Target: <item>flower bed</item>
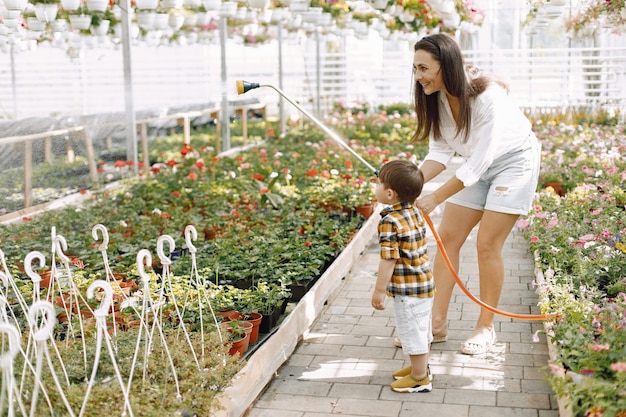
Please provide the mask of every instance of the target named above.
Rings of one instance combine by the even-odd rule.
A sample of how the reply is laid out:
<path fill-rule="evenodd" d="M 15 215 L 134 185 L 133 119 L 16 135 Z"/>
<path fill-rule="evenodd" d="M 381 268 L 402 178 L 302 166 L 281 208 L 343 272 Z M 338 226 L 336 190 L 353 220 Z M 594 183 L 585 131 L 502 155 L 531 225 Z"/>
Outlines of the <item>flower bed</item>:
<path fill-rule="evenodd" d="M 544 168 L 542 175 L 546 176 L 548 169 L 560 174 L 565 184 L 565 194 L 561 197 L 550 187 L 538 193 L 534 206 L 528 218 L 520 220 L 519 224 L 528 239 L 538 266 L 543 272 L 541 307 L 543 312 L 549 316 L 546 327 L 554 349 L 554 357 L 549 366 L 553 372 L 549 382 L 559 398 L 566 399 L 569 409 L 574 416 L 626 416 L 626 191 L 623 183 L 626 178 L 626 164 L 622 158 L 626 151 L 626 143 L 623 127 L 586 124 L 574 127 L 562 124 L 537 127 L 544 146 L 543 162 L 552 166 Z"/>
<path fill-rule="evenodd" d="M 25 256 L 35 250 L 44 253 L 44 269 L 33 263 L 34 270 L 41 275 L 52 266 L 53 288 L 41 284 L 41 298 L 54 302 L 58 321 L 53 336 L 79 345 L 84 353 L 92 352 L 98 328 L 94 314 L 98 306 L 85 295 L 89 286 L 98 279 L 112 282 L 114 314 L 105 322 L 116 341 L 124 339 L 114 332 L 141 329 L 147 308 L 141 302 L 148 293 L 154 301 L 149 310 L 155 317 L 144 321 L 151 326 L 158 321 L 163 327 L 162 343 L 154 343 L 153 359 L 162 364 L 168 364 L 164 341 L 177 336 L 176 356 L 169 361 L 177 363 L 185 356 L 185 346 L 200 348 L 198 333 L 217 334 L 207 305 L 198 300 L 208 299 L 213 311 L 229 308 L 267 312 L 285 302 L 290 285 L 318 279 L 345 248 L 353 232 L 361 227 L 365 219 L 356 213 L 356 205 L 372 200 L 371 173 L 357 164 L 345 150 L 310 129 L 292 132 L 286 138 L 231 156 L 215 155 L 213 149 L 194 142 L 154 165 L 149 178 L 126 180 L 119 188 L 91 194 L 89 204 L 51 211 L 13 224 L 0 226 L 0 244 L 6 264 L 4 272 L 16 282 L 7 295 L 18 324 L 29 337 L 20 306 L 28 305 L 36 292 Z M 376 137 L 366 136 L 369 124 L 363 119 L 344 122 L 335 127 L 361 133 L 352 143 L 376 167 L 389 158 L 413 158 L 413 148 L 407 144 L 399 119 L 376 115 Z M 172 388 L 172 375 L 165 372 L 163 376 L 144 379 L 129 392 L 131 404 L 142 404 L 142 413 L 151 414 L 150 406 L 172 413 L 217 407 L 209 394 L 198 404 L 184 391 L 180 400 Z M 102 367 L 98 372 L 97 398 L 119 398 L 119 386 L 101 382 L 114 379 L 112 367 Z M 74 357 L 72 383 L 89 379 L 91 356 L 87 359 L 61 349 L 60 357 Z M 207 387 L 213 394 L 224 389 L 238 364 L 228 357 L 224 372 L 215 374 L 218 380 Z M 125 401 L 98 402 L 100 412 L 120 413 Z M 146 404 L 137 399 L 145 389 L 154 390 L 164 401 Z M 85 387 L 78 383 L 69 402 L 76 411 L 80 406 Z M 179 379 L 181 389 L 186 389 L 183 379 L 193 384 L 198 375 L 191 365 Z M 209 356 L 223 357 L 225 350 L 213 337 Z M 133 366 L 122 360 L 124 380 Z M 197 369 L 210 369 L 216 365 L 198 361 Z M 55 387 L 48 378 L 44 380 L 49 390 Z M 53 248 L 54 263 L 50 262 L 49 248 Z M 186 233 L 192 225 L 198 236 Z M 192 333 L 183 339 L 181 329 Z M 142 287 L 144 280 L 149 280 L 149 288 Z M 54 402 L 63 409 L 63 400 Z M 80 337 L 71 332 L 80 329 Z"/>

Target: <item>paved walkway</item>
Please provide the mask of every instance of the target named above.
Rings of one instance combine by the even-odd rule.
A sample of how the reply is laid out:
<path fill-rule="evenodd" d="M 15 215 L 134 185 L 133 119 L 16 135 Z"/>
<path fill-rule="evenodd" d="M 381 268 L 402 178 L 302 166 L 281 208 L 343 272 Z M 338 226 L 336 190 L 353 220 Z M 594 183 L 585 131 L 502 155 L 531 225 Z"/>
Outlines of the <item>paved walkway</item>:
<path fill-rule="evenodd" d="M 401 417 L 416 416 L 463 417 L 558 417 L 558 407 L 551 390 L 542 378 L 543 368 L 548 363 L 548 352 L 545 334 L 540 333 L 540 343 L 532 342 L 535 331 L 544 329 L 541 322 L 518 321 L 496 316 L 495 328 L 498 340 L 491 352 L 481 356 L 468 356 L 460 352 L 461 343 L 470 335 L 480 309 L 456 287 L 450 307 L 448 342 L 431 345 L 430 364 L 434 377 L 432 393 L 397 394 L 389 388 L 391 372 L 410 364 L 401 349 L 394 347 L 395 321 L 391 304 L 383 311 L 375 311 L 369 304 L 375 280 L 379 256 L 377 239 L 373 238 L 357 263 L 298 346 L 248 413 L 247 417 L 328 417 L 332 415 Z M 534 276 L 533 260 L 526 243 L 518 231 L 513 231 L 507 240 L 504 250 L 506 278 L 499 308 L 518 313 L 538 313 L 537 297 L 532 287 Z M 474 294 L 479 294 L 474 230 L 463 249 L 460 270 L 465 283 Z M 432 235 L 429 240 L 431 255 L 437 251 Z M 432 218 L 436 224 L 440 219 L 434 214 Z"/>

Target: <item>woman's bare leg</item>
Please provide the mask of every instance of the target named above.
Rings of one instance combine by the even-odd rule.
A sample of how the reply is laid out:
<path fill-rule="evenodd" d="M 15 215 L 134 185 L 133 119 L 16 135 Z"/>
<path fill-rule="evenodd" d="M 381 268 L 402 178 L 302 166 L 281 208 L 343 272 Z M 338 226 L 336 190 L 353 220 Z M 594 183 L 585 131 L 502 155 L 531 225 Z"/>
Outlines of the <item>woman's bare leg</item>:
<path fill-rule="evenodd" d="M 451 203 L 446 203 L 438 232 L 447 254 L 454 268 L 458 272 L 459 264 L 459 253 L 469 234 L 482 217 L 483 211 L 474 210 Z M 438 252 L 435 257 L 433 265 L 433 272 L 436 290 L 433 303 L 432 319 L 433 327 L 433 335 L 439 335 L 446 330 L 448 309 L 455 283 L 454 279 L 442 257 Z"/>
<path fill-rule="evenodd" d="M 476 246 L 477 250 L 480 284 L 480 300 L 491 306 L 497 307 L 504 282 L 504 266 L 502 254 L 503 245 L 519 216 L 491 211 L 485 211 L 479 226 Z M 481 309 L 475 330 L 464 346 L 468 346 L 469 353 L 474 349 L 479 350 L 482 345 L 492 337 L 494 313 Z M 469 346 L 472 344 L 481 346 Z"/>

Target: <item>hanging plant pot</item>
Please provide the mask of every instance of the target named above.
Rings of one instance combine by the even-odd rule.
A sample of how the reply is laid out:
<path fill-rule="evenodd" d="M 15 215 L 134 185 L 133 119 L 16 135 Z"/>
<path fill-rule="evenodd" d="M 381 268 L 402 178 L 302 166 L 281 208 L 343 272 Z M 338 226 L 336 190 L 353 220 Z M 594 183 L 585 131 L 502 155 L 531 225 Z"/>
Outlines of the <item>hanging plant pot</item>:
<path fill-rule="evenodd" d="M 184 16 L 181 14 L 170 14 L 168 18 L 168 23 L 169 27 L 175 30 L 179 29 L 183 26 L 184 22 Z"/>
<path fill-rule="evenodd" d="M 179 9 L 183 7 L 183 0 L 161 0 L 160 4 L 162 8 L 169 9 Z"/>
<path fill-rule="evenodd" d="M 387 7 L 388 3 L 388 0 L 373 0 L 372 4 L 375 9 L 383 10 Z"/>
<path fill-rule="evenodd" d="M 5 6 L 7 10 L 18 10 L 23 11 L 27 5 L 27 1 L 25 0 L 5 0 L 4 2 L 4 6 Z"/>
<path fill-rule="evenodd" d="M 152 30 L 154 27 L 154 23 L 156 16 L 156 12 L 148 10 L 138 10 L 136 13 L 136 21 L 139 27 L 145 30 Z"/>
<path fill-rule="evenodd" d="M 90 28 L 91 24 L 91 16 L 82 14 L 80 15 L 69 15 L 70 24 L 73 30 L 86 30 Z"/>
<path fill-rule="evenodd" d="M 44 31 L 46 27 L 46 23 L 42 21 L 41 21 L 35 17 L 28 17 L 26 21 L 27 28 L 31 31 L 35 31 L 37 32 Z"/>
<path fill-rule="evenodd" d="M 56 4 L 37 3 L 35 6 L 35 14 L 37 19 L 42 22 L 50 22 L 55 20 L 58 12 L 58 5 Z"/>
<path fill-rule="evenodd" d="M 156 13 L 156 14 L 154 22 L 154 28 L 158 30 L 163 30 L 167 28 L 168 27 L 169 19 L 169 14 L 165 13 Z"/>
<path fill-rule="evenodd" d="M 263 9 L 269 6 L 269 0 L 248 0 L 249 7 L 259 9 Z"/>
<path fill-rule="evenodd" d="M 108 6 L 108 0 L 86 0 L 86 5 L 88 10 L 92 12 L 95 11 L 102 12 L 106 11 L 106 10 Z"/>
<path fill-rule="evenodd" d="M 71 11 L 76 10 L 79 8 L 80 4 L 80 0 L 61 0 L 61 7 L 66 11 Z"/>
<path fill-rule="evenodd" d="M 110 25 L 110 21 L 108 20 L 101 20 L 99 25 L 97 26 L 91 25 L 90 30 L 91 34 L 95 36 L 106 35 L 108 32 Z"/>
<path fill-rule="evenodd" d="M 157 8 L 158 4 L 158 0 L 135 0 L 135 6 L 137 10 L 153 10 Z"/>
<path fill-rule="evenodd" d="M 202 4 L 207 11 L 217 11 L 220 9 L 221 3 L 222 5 L 221 0 L 203 0 Z"/>

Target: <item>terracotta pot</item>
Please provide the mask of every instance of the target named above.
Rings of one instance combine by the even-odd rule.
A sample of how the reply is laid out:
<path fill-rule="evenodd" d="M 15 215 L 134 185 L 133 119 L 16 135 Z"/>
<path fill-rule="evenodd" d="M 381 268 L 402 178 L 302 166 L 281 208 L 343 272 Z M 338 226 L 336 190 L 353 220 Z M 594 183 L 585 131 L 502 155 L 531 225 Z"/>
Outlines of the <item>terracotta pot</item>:
<path fill-rule="evenodd" d="M 244 329 L 244 333 L 241 338 L 234 341 L 229 341 L 225 343 L 232 345 L 231 346 L 229 352 L 232 355 L 243 355 L 248 349 L 253 326 L 251 323 L 244 320 L 242 321 L 238 321 L 238 325 Z M 227 322 L 221 323 L 221 328 L 228 333 L 232 333 L 232 329 L 231 325 Z"/>
<path fill-rule="evenodd" d="M 263 317 L 262 313 L 254 312 L 248 314 L 244 314 L 236 311 L 227 317 L 231 320 L 244 320 L 247 322 L 252 323 L 253 326 L 250 335 L 250 343 L 254 343 L 258 341 L 260 324 L 261 324 Z"/>
<path fill-rule="evenodd" d="M 355 209 L 357 213 L 362 215 L 365 219 L 369 219 L 369 217 L 373 214 L 374 210 L 374 206 L 373 202 L 368 204 L 355 207 Z"/>

